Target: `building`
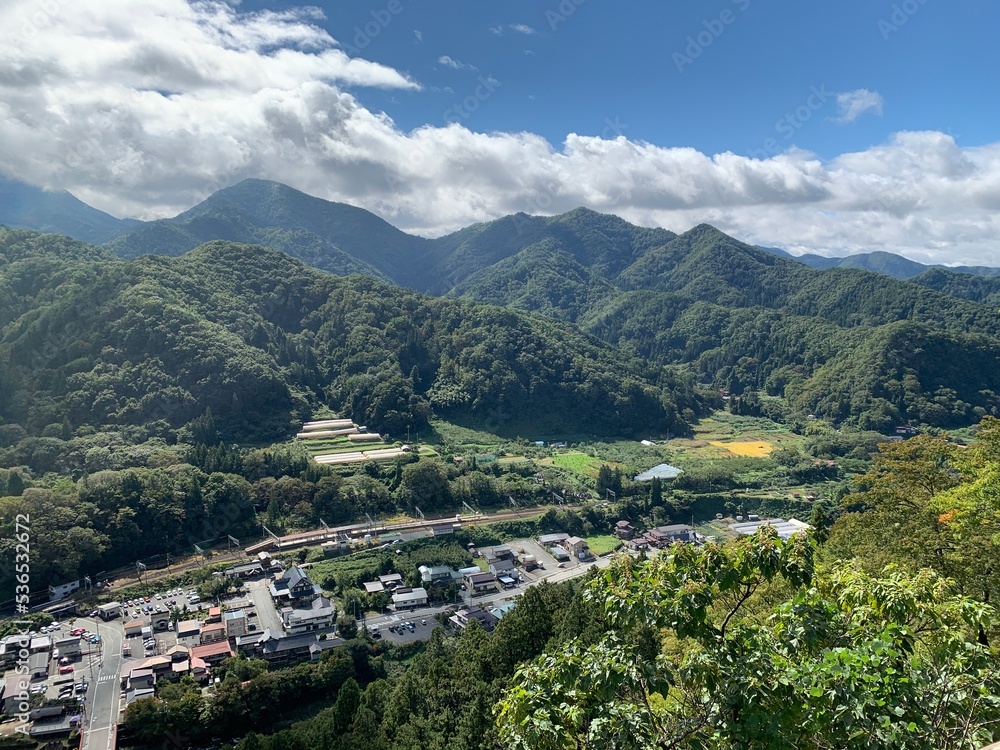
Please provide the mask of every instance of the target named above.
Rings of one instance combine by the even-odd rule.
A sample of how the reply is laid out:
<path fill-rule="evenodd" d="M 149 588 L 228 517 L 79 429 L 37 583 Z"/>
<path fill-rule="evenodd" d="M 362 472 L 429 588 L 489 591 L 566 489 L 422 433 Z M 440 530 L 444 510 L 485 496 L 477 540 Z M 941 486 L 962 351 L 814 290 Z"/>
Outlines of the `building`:
<path fill-rule="evenodd" d="M 32 680 L 37 679 L 41 679 L 47 677 L 49 671 L 50 657 L 48 653 L 34 653 L 29 656 L 28 670 L 29 668 L 29 675 Z"/>
<path fill-rule="evenodd" d="M 683 471 L 676 467 L 666 464 L 660 464 L 634 477 L 634 481 L 639 482 L 647 482 L 657 478 L 663 481 L 671 481 L 679 476 Z"/>
<path fill-rule="evenodd" d="M 109 602 L 111 603 L 102 604 L 97 608 L 98 614 L 102 619 L 106 621 L 117 618 L 121 615 L 121 604 L 118 602 Z"/>
<path fill-rule="evenodd" d="M 504 545 L 496 546 L 482 549 L 481 552 L 487 564 L 497 560 L 516 561 L 516 553 L 510 546 Z"/>
<path fill-rule="evenodd" d="M 272 598 L 277 602 L 286 602 L 303 601 L 314 598 L 322 593 L 321 587 L 314 585 L 303 569 L 297 566 L 292 566 L 268 585 Z"/>
<path fill-rule="evenodd" d="M 550 553 L 558 562 L 564 562 L 570 560 L 570 555 L 568 551 L 560 546 L 553 546 L 548 549 Z"/>
<path fill-rule="evenodd" d="M 258 658 L 264 659 L 271 666 L 277 666 L 304 661 L 312 658 L 312 646 L 319 644 L 318 634 L 314 633 L 305 633 L 294 635 L 280 635 L 267 628 L 253 644 L 246 643 L 248 653 L 254 654 Z M 344 641 L 338 638 L 328 639 L 333 646 L 342 645 Z"/>
<path fill-rule="evenodd" d="M 176 631 L 177 642 L 182 645 L 191 646 L 195 646 L 200 645 L 200 624 L 195 620 L 186 620 L 177 622 Z"/>
<path fill-rule="evenodd" d="M 555 545 L 559 545 L 569 539 L 569 534 L 565 533 L 552 533 L 538 537 L 538 542 L 544 546 L 549 547 Z"/>
<path fill-rule="evenodd" d="M 509 560 L 502 560 L 498 559 L 489 564 L 489 572 L 498 577 L 511 574 L 515 569 L 514 561 Z"/>
<path fill-rule="evenodd" d="M 730 528 L 740 535 L 751 535 L 757 532 L 761 527 L 768 526 L 774 529 L 778 536 L 783 539 L 788 539 L 797 534 L 808 530 L 812 528 L 809 524 L 793 518 L 788 520 L 778 518 L 751 522 L 733 524 Z"/>
<path fill-rule="evenodd" d="M 126 638 L 131 638 L 141 636 L 144 623 L 142 620 L 132 620 L 124 624 L 124 631 Z"/>
<path fill-rule="evenodd" d="M 200 645 L 203 645 L 220 642 L 226 638 L 226 630 L 225 625 L 220 623 L 206 624 L 201 630 L 199 638 Z"/>
<path fill-rule="evenodd" d="M 211 606 L 208 611 L 208 615 L 205 622 L 208 624 L 218 623 L 222 621 L 222 611 L 220 606 Z"/>
<path fill-rule="evenodd" d="M 346 641 L 338 637 L 332 637 L 334 638 L 319 639 L 314 643 L 309 646 L 309 656 L 311 661 L 319 661 L 323 653 L 331 649 L 342 646 Z"/>
<path fill-rule="evenodd" d="M 524 555 L 521 559 L 522 564 L 523 568 L 527 571 L 531 571 L 539 567 L 539 564 L 536 557 L 533 555 Z"/>
<path fill-rule="evenodd" d="M 22 701 L 27 704 L 30 699 L 30 679 L 28 675 L 9 673 L 5 676 L 2 689 L 3 713 L 8 716 L 19 713 L 20 705 Z"/>
<path fill-rule="evenodd" d="M 370 582 L 364 582 L 362 586 L 367 594 L 372 594 L 381 592 L 385 590 L 385 586 L 379 581 L 372 581 Z"/>
<path fill-rule="evenodd" d="M 54 648 L 58 650 L 60 657 L 77 658 L 81 653 L 81 640 L 77 637 L 69 636 L 56 639 L 53 644 Z"/>
<path fill-rule="evenodd" d="M 224 624 L 226 637 L 233 638 L 244 635 L 247 631 L 247 618 L 244 610 L 241 609 L 237 610 L 227 611 L 224 615 Z"/>
<path fill-rule="evenodd" d="M 455 531 L 455 524 L 451 523 L 444 523 L 442 524 L 436 524 L 431 526 L 431 532 L 433 536 L 453 535 Z"/>
<path fill-rule="evenodd" d="M 48 585 L 50 602 L 55 602 L 65 598 L 80 588 L 80 579 L 74 581 L 58 585 Z"/>
<path fill-rule="evenodd" d="M 48 635 L 36 635 L 31 638 L 29 644 L 29 652 L 32 654 L 43 653 L 48 654 L 52 648 L 52 638 Z"/>
<path fill-rule="evenodd" d="M 399 610 L 412 609 L 427 605 L 428 599 L 426 590 L 422 588 L 411 589 L 407 588 L 398 588 L 392 597 L 392 602 L 394 607 L 398 612 Z"/>
<path fill-rule="evenodd" d="M 232 656 L 233 652 L 228 640 L 224 639 L 214 643 L 191 647 L 189 650 L 189 656 L 192 661 L 197 658 L 203 660 L 208 666 L 213 666 Z"/>
<path fill-rule="evenodd" d="M 658 527 L 654 530 L 667 539 L 668 543 L 683 542 L 695 542 L 697 539 L 695 532 L 691 526 L 684 524 L 672 524 Z"/>
<path fill-rule="evenodd" d="M 620 539 L 625 540 L 631 539 L 635 536 L 636 530 L 628 520 L 619 520 L 615 526 L 614 535 Z"/>
<path fill-rule="evenodd" d="M 279 613 L 282 619 L 282 624 L 285 632 L 291 635 L 322 630 L 332 628 L 336 615 L 336 610 L 332 602 L 327 598 L 320 596 L 313 600 L 306 607 L 284 607 Z"/>
<path fill-rule="evenodd" d="M 154 631 L 160 631 L 167 630 L 170 623 L 170 614 L 167 610 L 163 612 L 154 612 L 150 617 L 151 626 Z"/>
<path fill-rule="evenodd" d="M 396 573 L 392 573 L 390 574 L 382 575 L 378 576 L 378 579 L 385 589 L 392 590 L 404 586 L 403 575 Z"/>
<path fill-rule="evenodd" d="M 458 630 L 464 630 L 472 620 L 477 621 L 487 632 L 491 632 L 499 621 L 499 618 L 491 612 L 484 610 L 477 606 L 470 607 L 461 609 L 449 618 L 449 622 Z"/>
<path fill-rule="evenodd" d="M 494 574 L 487 572 L 479 572 L 466 576 L 467 585 L 474 591 L 478 593 L 496 589 L 495 583 L 496 581 Z"/>
<path fill-rule="evenodd" d="M 584 560 L 588 559 L 592 557 L 586 540 L 578 537 L 571 537 L 566 540 L 567 550 L 575 559 Z"/>
<path fill-rule="evenodd" d="M 252 562 L 236 566 L 226 569 L 225 573 L 227 577 L 244 579 L 245 580 L 260 577 L 270 570 L 270 566 L 266 567 L 259 561 Z"/>
<path fill-rule="evenodd" d="M 453 577 L 453 569 L 448 566 L 436 566 L 430 567 L 422 565 L 417 569 L 420 573 L 422 583 L 427 584 L 431 584 L 437 582 L 450 582 Z"/>

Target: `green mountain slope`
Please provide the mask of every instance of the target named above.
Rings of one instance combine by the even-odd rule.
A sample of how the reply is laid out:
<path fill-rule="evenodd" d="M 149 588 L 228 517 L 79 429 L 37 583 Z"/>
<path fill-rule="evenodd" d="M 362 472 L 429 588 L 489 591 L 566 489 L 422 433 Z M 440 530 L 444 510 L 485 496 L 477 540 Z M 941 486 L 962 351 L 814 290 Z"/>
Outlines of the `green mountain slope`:
<path fill-rule="evenodd" d="M 12 232 L 0 235 L 0 257 L 14 260 L 0 265 L 0 287 L 16 292 L 16 304 L 5 305 L 0 335 L 0 420 L 24 425 L 35 435 L 62 425 L 157 424 L 162 432 L 177 429 L 210 408 L 229 439 L 250 442 L 286 436 L 296 423 L 322 403 L 390 434 L 423 426 L 434 412 L 460 422 L 485 423 L 506 432 L 527 428 L 630 435 L 638 431 L 681 431 L 704 408 L 688 377 L 633 359 L 563 323 L 465 300 L 431 298 L 361 276 L 339 278 L 315 271 L 275 250 L 216 241 L 177 258 L 149 256 L 130 261 L 108 259 L 104 252 L 76 246 L 82 257 L 51 263 L 53 238 Z"/>
<path fill-rule="evenodd" d="M 909 280 L 913 283 L 929 288 L 947 295 L 980 303 L 996 309 L 1000 307 L 1000 277 L 982 277 L 940 268 L 931 268 Z"/>
<path fill-rule="evenodd" d="M 878 251 L 866 253 L 859 253 L 843 257 L 828 257 L 810 253 L 796 256 L 778 248 L 760 246 L 765 251 L 787 259 L 791 259 L 815 269 L 824 270 L 834 268 L 852 268 L 871 271 L 891 276 L 896 279 L 910 280 L 929 269 L 939 268 L 969 275 L 991 277 L 1000 276 L 1000 267 L 976 266 L 957 266 L 948 268 L 923 264 L 893 253 Z"/>

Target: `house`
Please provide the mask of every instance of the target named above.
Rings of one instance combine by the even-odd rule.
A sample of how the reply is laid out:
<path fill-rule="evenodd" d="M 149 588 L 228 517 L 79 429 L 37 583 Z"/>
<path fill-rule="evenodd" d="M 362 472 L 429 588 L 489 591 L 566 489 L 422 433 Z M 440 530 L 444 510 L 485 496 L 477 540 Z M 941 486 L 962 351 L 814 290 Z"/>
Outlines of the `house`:
<path fill-rule="evenodd" d="M 28 668 L 29 670 L 29 675 L 32 680 L 44 678 L 48 676 L 49 670 L 50 658 L 48 653 L 34 653 L 29 656 Z"/>
<path fill-rule="evenodd" d="M 310 599 L 320 595 L 322 590 L 319 586 L 313 584 L 304 570 L 297 566 L 292 565 L 269 585 L 271 596 L 277 602 L 281 601 L 286 602 Z"/>
<path fill-rule="evenodd" d="M 569 534 L 563 533 L 553 533 L 539 536 L 537 541 L 544 546 L 549 547 L 561 544 L 569 538 Z"/>
<path fill-rule="evenodd" d="M 3 682 L 2 689 L 3 713 L 8 716 L 21 713 L 21 702 L 28 703 L 31 695 L 29 691 L 30 685 L 30 679 L 28 675 L 8 673 Z"/>
<path fill-rule="evenodd" d="M 192 646 L 200 645 L 200 624 L 195 620 L 187 620 L 183 621 L 179 621 L 176 626 L 176 630 L 177 642 L 183 645 Z"/>
<path fill-rule="evenodd" d="M 436 566 L 430 567 L 423 565 L 418 567 L 421 577 L 421 581 L 425 584 L 431 584 L 439 581 L 450 582 L 452 579 L 453 569 L 448 566 Z"/>
<path fill-rule="evenodd" d="M 150 617 L 151 626 L 154 631 L 160 631 L 167 630 L 170 623 L 170 613 L 166 611 L 164 612 L 154 612 Z"/>
<path fill-rule="evenodd" d="M 470 607 L 461 609 L 449 618 L 449 622 L 458 630 L 464 630 L 472 620 L 477 621 L 487 632 L 491 632 L 499 621 L 499 618 L 491 612 L 484 610 L 477 606 Z"/>
<path fill-rule="evenodd" d="M 19 657 L 19 651 L 23 648 L 27 648 L 30 643 L 30 637 L 17 634 L 13 634 L 0 639 L 0 661 L 9 664 L 17 661 Z"/>
<path fill-rule="evenodd" d="M 133 620 L 125 623 L 124 627 L 124 631 L 126 638 L 140 637 L 145 623 L 141 620 Z"/>
<path fill-rule="evenodd" d="M 106 621 L 117 618 L 121 615 L 121 604 L 118 602 L 111 602 L 101 605 L 97 608 L 99 616 Z"/>
<path fill-rule="evenodd" d="M 58 650 L 60 657 L 64 657 L 73 658 L 78 657 L 81 653 L 81 641 L 78 637 L 68 636 L 70 637 L 59 638 L 54 641 L 53 646 Z"/>
<path fill-rule="evenodd" d="M 550 553 L 558 562 L 564 562 L 570 560 L 570 555 L 568 551 L 560 546 L 553 546 L 548 549 Z"/>
<path fill-rule="evenodd" d="M 244 610 L 240 609 L 226 612 L 224 616 L 224 624 L 226 637 L 231 638 L 235 638 L 244 634 L 247 632 L 247 618 Z"/>
<path fill-rule="evenodd" d="M 228 640 L 224 639 L 219 642 L 192 647 L 189 651 L 189 655 L 192 660 L 196 658 L 201 659 L 207 664 L 211 666 L 217 664 L 234 654 Z"/>
<path fill-rule="evenodd" d="M 199 640 L 201 645 L 216 643 L 225 639 L 226 635 L 225 625 L 220 622 L 219 623 L 207 624 L 201 629 Z"/>
<path fill-rule="evenodd" d="M 566 540 L 567 549 L 575 559 L 585 560 L 592 556 L 589 550 L 586 540 L 574 536 Z"/>
<path fill-rule="evenodd" d="M 381 592 L 385 590 L 385 586 L 379 581 L 372 581 L 370 582 L 364 582 L 362 586 L 367 594 L 373 594 Z"/>
<path fill-rule="evenodd" d="M 156 676 L 152 669 L 147 668 L 143 669 L 133 669 L 130 673 L 128 681 L 128 689 L 154 688 L 156 683 Z"/>
<path fill-rule="evenodd" d="M 403 586 L 404 584 L 403 575 L 396 573 L 389 574 L 378 576 L 378 579 L 385 589 L 392 590 Z"/>
<path fill-rule="evenodd" d="M 266 629 L 258 643 L 259 656 L 273 666 L 303 661 L 310 658 L 310 647 L 317 642 L 317 634 L 310 633 L 283 636 Z"/>
<path fill-rule="evenodd" d="M 495 584 L 495 575 L 488 572 L 479 572 L 466 577 L 467 584 L 473 591 L 477 593 L 496 589 Z"/>
<path fill-rule="evenodd" d="M 485 548 L 481 550 L 484 558 L 488 564 L 495 560 L 507 560 L 512 561 L 516 560 L 516 553 L 510 546 L 504 545 L 500 545 L 489 548 Z"/>
<path fill-rule="evenodd" d="M 165 655 L 175 663 L 182 661 L 187 661 L 189 658 L 189 649 L 185 646 L 179 644 L 170 648 Z"/>
<path fill-rule="evenodd" d="M 206 619 L 206 624 L 218 623 L 222 621 L 222 611 L 220 606 L 211 606 L 208 611 L 208 615 Z"/>
<path fill-rule="evenodd" d="M 48 654 L 52 648 L 52 638 L 48 635 L 36 635 L 31 638 L 29 644 L 29 652 L 32 654 L 43 653 Z"/>
<path fill-rule="evenodd" d="M 251 562 L 226 569 L 225 575 L 231 578 L 250 579 L 262 576 L 269 570 L 265 568 L 260 561 Z"/>
<path fill-rule="evenodd" d="M 327 598 L 320 596 L 313 600 L 307 605 L 303 607 L 285 607 L 281 609 L 280 614 L 285 632 L 291 635 L 332 628 L 336 615 L 336 610 L 332 602 Z"/>
<path fill-rule="evenodd" d="M 634 477 L 634 481 L 639 482 L 644 482 L 651 481 L 655 478 L 665 481 L 671 481 L 679 476 L 683 471 L 676 467 L 666 464 L 660 464 Z"/>
<path fill-rule="evenodd" d="M 537 558 L 533 555 L 524 555 L 521 559 L 522 564 L 523 568 L 527 571 L 531 571 L 537 568 L 539 564 L 538 563 Z"/>
<path fill-rule="evenodd" d="M 515 566 L 512 560 L 497 560 L 489 564 L 489 572 L 498 577 L 505 575 L 510 575 L 511 572 L 515 570 Z"/>
<path fill-rule="evenodd" d="M 624 540 L 628 540 L 633 538 L 636 532 L 636 530 L 628 520 L 621 520 L 616 523 L 614 531 L 614 535 L 620 539 Z"/>
<path fill-rule="evenodd" d="M 669 543 L 680 542 L 695 542 L 697 539 L 695 532 L 689 525 L 683 524 L 675 524 L 657 527 L 656 531 L 665 536 Z"/>
<path fill-rule="evenodd" d="M 508 601 L 501 605 L 494 606 L 489 609 L 489 612 L 495 616 L 498 620 L 502 619 L 505 615 L 511 611 L 518 605 L 516 599 L 511 601 Z"/>
<path fill-rule="evenodd" d="M 65 598 L 80 588 L 80 579 L 74 581 L 57 585 L 49 585 L 49 598 L 51 602 L 55 602 Z"/>
<path fill-rule="evenodd" d="M 392 603 L 396 611 L 415 608 L 427 605 L 428 600 L 426 590 L 422 588 L 411 589 L 407 588 L 398 588 L 392 597 Z"/>
<path fill-rule="evenodd" d="M 311 661 L 318 661 L 322 656 L 322 654 L 328 650 L 342 646 L 346 642 L 337 636 L 332 638 L 319 639 L 314 643 L 309 645 L 309 656 Z"/>

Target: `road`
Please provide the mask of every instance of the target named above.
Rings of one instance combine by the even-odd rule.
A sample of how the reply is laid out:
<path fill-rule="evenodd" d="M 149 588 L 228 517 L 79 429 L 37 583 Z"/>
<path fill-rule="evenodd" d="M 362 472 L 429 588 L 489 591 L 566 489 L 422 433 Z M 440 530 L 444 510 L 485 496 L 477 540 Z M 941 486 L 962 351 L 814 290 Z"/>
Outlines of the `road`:
<path fill-rule="evenodd" d="M 88 618 L 76 618 L 74 625 L 85 628 L 101 636 L 101 654 L 97 662 L 91 662 L 87 678 L 89 685 L 86 695 L 86 707 L 84 742 L 83 750 L 109 750 L 112 746 L 113 730 L 118 718 L 120 695 L 120 672 L 122 664 L 122 648 L 124 636 L 120 623 L 106 623 Z"/>
<path fill-rule="evenodd" d="M 611 555 L 588 562 L 567 562 L 565 569 L 551 568 L 541 571 L 541 575 L 514 588 L 480 596 L 470 596 L 466 591 L 458 602 L 423 607 L 404 612 L 385 614 L 367 618 L 365 624 L 369 627 L 378 626 L 384 638 L 397 643 L 406 643 L 427 638 L 438 623 L 433 618 L 438 614 L 459 605 L 487 607 L 516 598 L 526 588 L 544 581 L 558 583 L 584 574 L 592 567 L 606 568 L 611 562 Z M 399 635 L 389 632 L 387 625 L 406 621 L 415 622 L 415 631 L 411 633 L 407 631 Z M 420 625 L 421 620 L 427 620 L 427 626 Z"/>

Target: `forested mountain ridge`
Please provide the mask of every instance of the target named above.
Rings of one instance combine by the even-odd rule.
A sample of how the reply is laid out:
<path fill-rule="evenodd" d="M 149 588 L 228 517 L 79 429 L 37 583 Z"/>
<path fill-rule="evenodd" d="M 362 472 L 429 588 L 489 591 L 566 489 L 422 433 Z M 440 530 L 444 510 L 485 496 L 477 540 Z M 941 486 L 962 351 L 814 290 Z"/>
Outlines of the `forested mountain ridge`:
<path fill-rule="evenodd" d="M 112 259 L 103 251 L 54 237 L 4 230 L 0 244 L 0 290 L 5 290 L 0 332 L 0 417 L 38 434 L 109 424 L 146 424 L 153 432 L 177 429 L 210 407 L 227 438 L 250 442 L 286 437 L 296 423 L 322 403 L 384 431 L 420 429 L 433 411 L 457 420 L 493 421 L 498 429 L 513 428 L 529 414 L 556 429 L 625 434 L 640 430 L 681 431 L 704 407 L 689 378 L 626 356 L 563 323 L 465 300 L 431 298 L 362 276 L 342 278 L 315 271 L 275 250 L 215 241 L 177 258 L 149 256 L 131 261 Z"/>

